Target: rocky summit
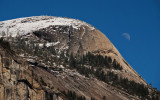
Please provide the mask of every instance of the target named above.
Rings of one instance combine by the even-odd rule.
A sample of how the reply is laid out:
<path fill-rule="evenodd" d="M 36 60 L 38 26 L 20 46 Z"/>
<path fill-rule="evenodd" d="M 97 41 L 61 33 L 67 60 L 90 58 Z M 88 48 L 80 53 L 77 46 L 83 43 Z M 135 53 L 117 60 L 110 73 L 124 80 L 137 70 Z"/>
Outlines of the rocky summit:
<path fill-rule="evenodd" d="M 147 84 L 145 80 L 129 65 L 116 48 L 106 36 L 101 32 L 97 29 L 91 25 L 85 22 L 75 19 L 58 17 L 48 16 L 35 16 L 31 17 L 21 18 L 10 20 L 0 22 L 0 90 L 0 100 L 159 100 L 160 96 L 158 90 Z"/>

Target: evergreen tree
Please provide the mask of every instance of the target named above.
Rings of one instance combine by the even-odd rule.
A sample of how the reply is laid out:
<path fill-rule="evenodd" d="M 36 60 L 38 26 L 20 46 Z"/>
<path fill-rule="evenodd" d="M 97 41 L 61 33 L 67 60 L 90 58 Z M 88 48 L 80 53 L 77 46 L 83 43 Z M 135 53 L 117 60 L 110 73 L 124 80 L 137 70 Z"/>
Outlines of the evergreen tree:
<path fill-rule="evenodd" d="M 75 59 L 71 53 L 69 61 L 69 65 L 71 68 L 76 67 L 76 63 Z"/>

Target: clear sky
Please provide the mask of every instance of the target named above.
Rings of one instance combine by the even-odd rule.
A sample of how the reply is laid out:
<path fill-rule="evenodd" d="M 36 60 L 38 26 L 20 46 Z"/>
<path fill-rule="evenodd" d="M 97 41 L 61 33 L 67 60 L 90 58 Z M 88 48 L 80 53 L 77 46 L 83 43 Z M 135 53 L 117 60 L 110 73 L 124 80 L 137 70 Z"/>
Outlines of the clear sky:
<path fill-rule="evenodd" d="M 151 83 L 153 87 L 160 89 L 160 0 L 0 0 L 0 21 L 12 19 L 22 17 L 36 16 L 43 15 L 57 16 L 68 17 L 82 20 L 94 26 L 104 33 L 111 41 L 115 45 L 122 55 L 133 68 L 148 82 L 146 83 Z"/>

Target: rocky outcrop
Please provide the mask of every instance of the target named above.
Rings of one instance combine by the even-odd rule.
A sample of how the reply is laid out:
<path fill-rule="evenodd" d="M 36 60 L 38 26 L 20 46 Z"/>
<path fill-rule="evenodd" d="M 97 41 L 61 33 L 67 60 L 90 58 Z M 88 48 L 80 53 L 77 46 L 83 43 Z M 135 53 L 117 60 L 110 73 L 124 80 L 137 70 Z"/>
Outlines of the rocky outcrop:
<path fill-rule="evenodd" d="M 115 59 L 123 68 L 123 72 L 120 74 L 119 75 L 123 77 L 130 79 L 128 80 L 133 80 L 138 83 L 143 83 L 141 84 L 147 85 L 146 81 L 128 64 L 115 47 L 105 35 L 97 29 L 91 30 L 86 26 L 81 26 L 77 29 L 76 29 L 71 26 L 58 26 L 56 25 L 52 26 L 52 25 L 50 26 L 33 32 L 33 34 L 37 37 L 42 40 L 45 40 L 50 43 L 57 43 L 57 44 L 53 46 L 58 49 L 60 51 L 64 51 L 66 50 L 70 54 L 77 55 L 81 55 L 81 56 L 89 52 L 94 53 L 92 54 L 107 56 L 111 57 L 113 61 Z"/>
<path fill-rule="evenodd" d="M 108 100 L 139 100 L 139 98 L 153 98 L 148 96 L 154 92 L 148 93 L 148 86 L 144 79 L 126 62 L 119 52 L 106 36 L 101 32 L 97 29 L 90 25 L 82 21 L 73 19 L 57 17 L 45 16 L 35 16 L 33 17 L 23 18 L 0 22 L 0 32 L 4 33 L 1 34 L 6 40 L 10 42 L 11 46 L 16 53 L 11 53 L 6 49 L 0 46 L 0 100 L 63 100 L 67 100 L 72 99 L 70 95 L 70 91 L 77 93 L 77 98 L 85 96 L 86 100 L 90 100 L 92 97 L 96 99 L 101 100 L 105 98 Z M 83 65 L 83 60 L 79 65 L 81 66 L 70 66 L 71 56 L 75 60 L 79 60 L 87 54 L 89 51 L 92 55 L 92 57 L 99 55 L 101 55 L 101 60 L 106 61 L 108 65 L 99 66 L 89 65 L 88 63 Z M 79 71 L 80 67 L 84 68 L 88 68 L 93 73 L 89 73 L 87 76 Z M 119 69 L 114 68 L 114 60 L 119 65 Z M 137 86 L 135 92 L 133 87 L 125 88 L 123 87 L 132 86 L 132 85 Z M 139 90 L 145 92 L 147 93 L 140 93 L 139 95 L 138 87 L 143 88 Z M 110 78 L 115 77 L 115 84 Z M 109 74 L 107 73 L 115 74 L 115 76 Z M 102 78 L 98 76 L 105 76 Z M 96 75 L 97 73 L 102 75 Z M 98 72 L 99 68 L 101 70 Z M 107 60 L 110 58 L 110 61 Z"/>
<path fill-rule="evenodd" d="M 35 42 L 42 41 L 51 44 L 59 49 L 59 51 L 63 51 L 66 50 L 69 54 L 80 55 L 86 54 L 87 52 L 91 52 L 95 54 L 99 54 L 109 56 L 113 59 L 117 59 L 115 60 L 123 67 L 124 71 L 120 76 L 125 77 L 129 79 L 129 80 L 133 80 L 138 83 L 143 83 L 141 84 L 147 85 L 147 84 L 143 78 L 127 63 L 118 51 L 110 41 L 104 34 L 94 27 L 82 21 L 74 19 L 58 17 L 48 16 L 32 16 L 34 17 L 29 17 L 16 19 L 0 22 L 1 28 L 0 27 L 0 32 L 6 32 L 6 37 L 11 36 L 15 37 L 16 35 L 21 36 L 28 39 L 27 41 L 32 41 L 37 39 L 37 41 Z M 28 38 L 27 38 L 30 34 L 32 36 Z"/>
<path fill-rule="evenodd" d="M 89 79 L 81 75 L 73 70 L 65 69 L 63 69 L 62 73 L 61 71 L 59 72 L 51 73 L 33 62 L 28 62 L 26 61 L 22 58 L 16 55 L 11 54 L 10 52 L 0 47 L 0 96 L 0 100 L 68 100 L 68 97 L 65 96 L 63 91 L 67 92 L 69 90 L 74 91 L 78 94 L 76 95 L 84 96 L 88 100 L 92 97 L 93 97 L 100 100 L 105 96 L 106 99 L 119 100 L 128 100 L 132 99 L 139 100 L 138 98 L 130 95 L 105 83 L 95 79 Z"/>
<path fill-rule="evenodd" d="M 11 55 L 5 50 L 1 47 L 0 48 L 0 100 L 47 100 L 56 100 L 59 98 L 55 93 L 51 93 L 42 88 L 40 82 L 39 83 L 37 79 L 34 74 L 31 66 L 25 61 L 19 57 L 16 56 L 11 54 Z M 48 96 L 49 95 L 51 96 Z"/>

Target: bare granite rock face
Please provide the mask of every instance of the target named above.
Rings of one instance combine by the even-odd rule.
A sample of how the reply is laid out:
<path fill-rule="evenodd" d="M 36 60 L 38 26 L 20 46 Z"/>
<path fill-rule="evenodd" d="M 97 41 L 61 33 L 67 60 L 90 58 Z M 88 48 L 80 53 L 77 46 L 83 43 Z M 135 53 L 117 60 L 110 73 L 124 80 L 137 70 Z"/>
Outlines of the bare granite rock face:
<path fill-rule="evenodd" d="M 81 55 L 88 53 L 86 52 L 91 52 L 95 54 L 98 54 L 110 56 L 111 58 L 116 60 L 123 67 L 124 71 L 121 75 L 122 76 L 128 78 L 129 80 L 133 80 L 139 83 L 141 83 L 147 85 L 147 84 L 143 78 L 128 64 L 115 47 L 105 35 L 97 29 L 89 24 L 79 20 L 67 18 L 58 17 L 46 16 L 32 16 L 34 17 L 29 17 L 16 19 L 5 21 L 0 22 L 1 27 L 0 29 L 0 33 L 6 32 L 6 37 L 13 36 L 11 37 L 22 36 L 28 39 L 27 41 L 35 40 L 35 39 L 47 42 L 47 43 L 56 47 L 61 51 L 66 50 L 70 53 L 68 54 Z M 0 35 L 4 35 L 2 34 L 0 34 Z"/>
<path fill-rule="evenodd" d="M 34 74 L 32 69 L 30 65 L 25 61 L 19 57 L 16 56 L 11 54 L 5 50 L 1 47 L 0 48 L 0 100 L 46 100 L 46 98 L 50 98 L 48 100 L 57 100 L 60 97 L 56 96 L 55 95 L 54 99 L 53 98 L 54 94 L 53 92 L 52 95 L 53 95 L 52 97 L 48 97 L 47 93 L 50 93 L 46 91 L 42 88 L 41 83 L 36 79 L 39 79 L 32 74 Z"/>
<path fill-rule="evenodd" d="M 100 100 L 102 99 L 104 95 L 106 95 L 106 99 L 119 100 L 128 100 L 132 99 L 139 100 L 139 99 L 126 93 L 115 88 L 100 81 L 93 79 L 88 79 L 74 71 L 70 70 L 65 71 L 56 75 L 52 74 L 45 70 L 39 67 L 34 66 L 30 64 L 29 64 L 21 58 L 14 55 L 10 55 L 7 51 L 2 48 L 0 48 L 0 77 L 0 100 L 68 100 L 61 92 L 65 90 L 69 90 L 76 91 L 76 94 L 85 96 L 87 100 L 90 100 L 90 97 L 95 97 Z"/>
<path fill-rule="evenodd" d="M 106 36 L 103 33 L 96 29 L 92 30 L 86 26 L 81 26 L 77 29 L 75 29 L 71 26 L 49 26 L 49 27 L 38 30 L 32 33 L 40 39 L 43 39 L 49 42 L 50 43 L 58 43 L 54 45 L 54 46 L 61 51 L 63 51 L 65 50 L 69 52 L 69 54 L 78 55 L 83 55 L 89 52 L 90 52 L 97 55 L 110 56 L 112 59 L 113 60 L 115 59 L 123 68 L 123 72 L 120 74 L 119 75 L 123 77 L 130 79 L 128 80 L 133 80 L 138 83 L 143 83 L 141 84 L 147 85 L 146 81 L 129 65 L 121 55 L 119 52 Z"/>
<path fill-rule="evenodd" d="M 114 59 L 123 69 L 119 70 L 112 68 L 102 68 L 101 72 L 102 70 L 107 76 L 107 73 L 111 72 L 117 75 L 117 79 L 126 79 L 130 81 L 138 86 L 137 84 L 141 85 L 143 89 L 151 91 L 150 93 L 146 93 L 148 96 L 144 95 L 144 98 L 153 98 L 148 95 L 153 93 L 154 90 L 151 86 L 150 89 L 146 82 L 124 59 L 116 48 L 111 42 L 104 34 L 94 27 L 82 21 L 74 19 L 57 17 L 47 16 L 36 16 L 32 17 L 22 18 L 0 22 L 0 35 L 10 42 L 11 48 L 15 50 L 15 54 L 4 48 L 0 46 L 0 100 L 71 100 L 72 94 L 71 96 L 70 91 L 74 91 L 78 99 L 76 100 L 82 100 L 83 96 L 84 96 L 86 100 L 90 100 L 93 96 L 97 100 L 140 100 L 142 97 L 135 94 L 128 93 L 126 89 L 119 85 L 115 86 L 112 81 L 107 83 L 96 77 L 98 76 L 91 75 L 87 77 L 72 66 L 65 62 L 60 60 L 60 55 L 64 53 L 63 58 L 67 57 L 67 61 L 71 60 L 67 55 L 73 55 L 73 57 L 81 57 L 85 55 L 89 52 L 94 55 L 100 55 L 104 57 L 106 56 L 111 58 L 110 67 Z M 88 65 L 84 65 L 83 68 L 91 68 L 92 66 Z M 92 68 L 95 73 L 98 69 L 96 65 L 96 68 Z M 49 53 L 55 51 L 57 55 Z M 55 49 L 49 51 L 50 47 Z M 136 92 L 132 88 L 132 92 Z M 156 95 L 152 96 L 156 98 Z M 116 80 L 118 82 L 122 81 Z M 6 34 L 3 33 L 6 32 Z"/>

